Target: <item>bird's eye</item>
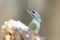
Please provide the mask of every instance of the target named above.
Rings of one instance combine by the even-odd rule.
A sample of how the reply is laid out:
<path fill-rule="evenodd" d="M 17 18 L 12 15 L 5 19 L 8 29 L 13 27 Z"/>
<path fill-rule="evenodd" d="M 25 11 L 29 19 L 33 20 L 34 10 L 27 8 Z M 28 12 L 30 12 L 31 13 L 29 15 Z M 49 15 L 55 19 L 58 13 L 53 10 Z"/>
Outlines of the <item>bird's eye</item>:
<path fill-rule="evenodd" d="M 35 14 L 35 12 L 33 11 L 31 12 Z"/>

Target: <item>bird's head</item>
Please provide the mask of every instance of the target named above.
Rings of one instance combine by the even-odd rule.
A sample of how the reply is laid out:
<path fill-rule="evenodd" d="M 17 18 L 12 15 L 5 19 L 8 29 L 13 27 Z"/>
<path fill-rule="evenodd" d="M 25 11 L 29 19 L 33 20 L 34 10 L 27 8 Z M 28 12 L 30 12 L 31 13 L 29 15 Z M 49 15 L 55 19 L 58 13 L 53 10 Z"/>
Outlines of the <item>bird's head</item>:
<path fill-rule="evenodd" d="M 35 11 L 29 11 L 27 8 L 26 10 L 32 17 L 33 18 L 37 20 L 40 20 L 41 21 L 39 12 Z"/>
<path fill-rule="evenodd" d="M 40 19 L 40 14 L 36 11 L 32 11 L 31 16 L 32 14 L 33 19 L 34 18 Z"/>

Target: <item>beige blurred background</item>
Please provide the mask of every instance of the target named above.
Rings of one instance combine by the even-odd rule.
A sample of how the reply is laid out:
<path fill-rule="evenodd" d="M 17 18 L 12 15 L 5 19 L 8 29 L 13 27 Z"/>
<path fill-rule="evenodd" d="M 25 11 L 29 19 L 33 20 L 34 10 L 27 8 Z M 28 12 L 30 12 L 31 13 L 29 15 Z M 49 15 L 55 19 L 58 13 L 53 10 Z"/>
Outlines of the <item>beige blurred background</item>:
<path fill-rule="evenodd" d="M 0 27 L 3 25 L 4 21 L 6 21 L 10 19 L 20 20 L 27 25 L 29 24 L 32 19 L 30 15 L 26 13 L 28 12 L 24 11 L 25 8 L 32 9 L 30 10 L 35 10 L 40 12 L 42 23 L 41 21 L 41 25 L 40 34 L 39 32 L 40 36 L 44 36 L 47 40 L 60 40 L 60 0 L 0 0 Z M 0 29 L 1 29 L 2 28 L 0 28 Z"/>

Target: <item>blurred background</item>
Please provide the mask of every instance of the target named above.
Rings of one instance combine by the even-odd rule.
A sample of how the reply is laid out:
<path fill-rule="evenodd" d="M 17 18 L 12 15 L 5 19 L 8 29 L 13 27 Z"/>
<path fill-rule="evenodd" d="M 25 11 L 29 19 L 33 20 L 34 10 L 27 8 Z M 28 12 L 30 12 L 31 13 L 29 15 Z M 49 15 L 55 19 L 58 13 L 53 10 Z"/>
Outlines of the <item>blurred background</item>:
<path fill-rule="evenodd" d="M 10 19 L 20 20 L 27 25 L 29 24 L 32 19 L 32 17 L 24 10 L 27 8 L 31 10 L 35 10 L 40 12 L 38 13 L 40 13 L 42 22 L 41 21 L 41 26 L 40 33 L 39 31 L 40 36 L 44 36 L 47 40 L 60 40 L 60 0 L 0 0 L 0 30 L 2 25 L 3 25 L 4 21 L 6 21 Z"/>

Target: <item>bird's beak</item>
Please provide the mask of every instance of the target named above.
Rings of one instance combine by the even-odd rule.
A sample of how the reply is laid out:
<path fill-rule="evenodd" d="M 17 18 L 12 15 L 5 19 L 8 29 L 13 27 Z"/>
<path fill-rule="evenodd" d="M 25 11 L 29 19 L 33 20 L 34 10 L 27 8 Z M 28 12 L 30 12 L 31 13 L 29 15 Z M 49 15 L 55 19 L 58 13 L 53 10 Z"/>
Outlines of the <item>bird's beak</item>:
<path fill-rule="evenodd" d="M 32 17 L 32 11 L 31 11 L 27 9 L 24 9 L 29 13 Z"/>

